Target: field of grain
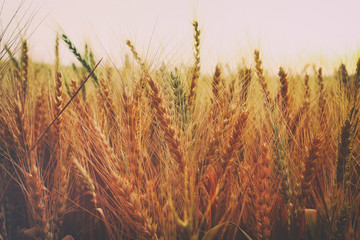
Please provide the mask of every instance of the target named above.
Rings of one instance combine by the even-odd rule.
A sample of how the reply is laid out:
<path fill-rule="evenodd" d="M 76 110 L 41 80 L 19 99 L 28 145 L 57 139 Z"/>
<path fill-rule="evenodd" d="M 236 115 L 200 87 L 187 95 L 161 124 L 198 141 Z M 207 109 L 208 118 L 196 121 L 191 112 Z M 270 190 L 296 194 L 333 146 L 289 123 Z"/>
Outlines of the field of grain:
<path fill-rule="evenodd" d="M 128 51 L 124 66 L 117 68 L 96 57 L 88 47 L 74 45 L 69 35 L 59 34 L 55 42 L 54 65 L 33 62 L 28 52 L 29 47 L 26 40 L 20 40 L 20 51 L 15 54 L 8 45 L 1 46 L 0 109 L 0 239 L 206 239 L 360 239 L 360 135 L 358 125 L 359 117 L 360 59 L 356 64 L 356 72 L 348 73 L 345 65 L 341 65 L 333 75 L 323 75 L 321 67 L 309 67 L 299 74 L 279 66 L 278 76 L 267 74 L 261 52 L 254 49 L 254 57 L 247 66 L 240 64 L 235 72 L 218 63 L 212 76 L 201 75 L 201 34 L 198 23 L 194 20 L 194 56 L 193 65 L 170 68 L 164 64 L 158 68 L 151 67 L 152 62 L 146 62 L 131 41 L 127 41 Z M 75 55 L 79 62 L 70 66 L 62 65 L 59 56 L 59 44 Z"/>

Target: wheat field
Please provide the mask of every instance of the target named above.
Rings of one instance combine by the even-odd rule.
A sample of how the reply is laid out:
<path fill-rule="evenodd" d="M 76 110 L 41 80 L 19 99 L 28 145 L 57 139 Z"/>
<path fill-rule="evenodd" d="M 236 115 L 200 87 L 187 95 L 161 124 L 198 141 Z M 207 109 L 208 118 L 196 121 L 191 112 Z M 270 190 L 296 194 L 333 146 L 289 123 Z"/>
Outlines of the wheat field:
<path fill-rule="evenodd" d="M 263 63 L 262 53 L 255 49 L 249 65 L 239 65 L 236 71 L 229 71 L 219 63 L 211 76 L 201 74 L 201 34 L 198 23 L 194 20 L 194 56 L 193 65 L 172 68 L 165 65 L 155 68 L 144 59 L 130 40 L 126 42 L 128 50 L 124 66 L 117 68 L 98 59 L 88 47 L 80 51 L 66 34 L 59 34 L 54 42 L 54 64 L 37 63 L 30 59 L 28 41 L 20 39 L 20 51 L 16 54 L 5 44 L 2 52 L 6 55 L 1 62 L 0 91 L 0 239 L 204 239 L 360 239 L 360 136 L 358 126 L 359 117 L 360 59 L 356 64 L 356 72 L 350 74 L 342 63 L 333 75 L 323 75 L 321 66 L 295 73 L 279 66 L 278 75 L 268 74 Z M 59 45 L 65 46 L 79 61 L 71 66 L 62 65 L 59 56 Z"/>

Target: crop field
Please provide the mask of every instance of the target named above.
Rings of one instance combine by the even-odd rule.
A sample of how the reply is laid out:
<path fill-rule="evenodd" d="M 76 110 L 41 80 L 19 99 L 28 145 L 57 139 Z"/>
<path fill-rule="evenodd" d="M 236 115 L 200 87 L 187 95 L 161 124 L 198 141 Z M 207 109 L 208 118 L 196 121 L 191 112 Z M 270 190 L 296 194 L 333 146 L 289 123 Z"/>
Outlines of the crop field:
<path fill-rule="evenodd" d="M 212 75 L 200 73 L 203 66 L 201 57 L 202 35 L 198 22 L 194 21 L 189 27 L 193 27 L 193 62 L 175 67 L 164 64 L 156 67 L 147 61 L 131 40 L 126 41 L 125 64 L 118 68 L 96 56 L 89 46 L 75 46 L 70 36 L 60 33 L 54 37 L 53 64 L 41 63 L 32 60 L 28 42 L 20 36 L 12 42 L 19 42 L 19 51 L 14 51 L 11 45 L 1 42 L 0 77 L 0 239 L 154 239 L 255 239 L 332 239 L 360 239 L 360 135 L 359 131 L 360 59 L 351 66 L 354 72 L 346 71 L 350 66 L 340 65 L 333 74 L 323 74 L 322 66 L 309 66 L 300 73 L 278 66 L 278 75 L 269 74 L 263 62 L 263 52 L 253 49 L 253 59 L 247 59 L 247 64 L 239 64 L 234 71 L 219 62 Z M 61 64 L 59 45 L 63 51 L 72 52 L 78 61 L 72 65 Z"/>

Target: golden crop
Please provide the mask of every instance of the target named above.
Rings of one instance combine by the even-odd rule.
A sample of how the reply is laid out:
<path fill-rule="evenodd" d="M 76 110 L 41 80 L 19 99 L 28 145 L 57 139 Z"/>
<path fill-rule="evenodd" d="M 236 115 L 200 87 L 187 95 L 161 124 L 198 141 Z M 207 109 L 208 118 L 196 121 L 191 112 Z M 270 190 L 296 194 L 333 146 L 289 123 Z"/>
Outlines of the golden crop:
<path fill-rule="evenodd" d="M 54 66 L 32 62 L 29 56 L 27 42 L 22 41 L 20 58 L 16 58 L 9 48 L 5 48 L 9 55 L 9 60 L 3 60 L 4 67 L 0 77 L 0 239 L 272 239 L 360 239 L 360 153 L 359 114 L 360 60 L 355 74 L 349 74 L 343 64 L 334 76 L 323 76 L 321 68 L 299 74 L 290 74 L 288 69 L 279 68 L 278 76 L 267 75 L 260 52 L 255 49 L 253 65 L 238 65 L 238 71 L 225 73 L 220 64 L 216 68 L 213 76 L 200 75 L 200 34 L 198 23 L 194 21 L 194 65 L 189 68 L 170 69 L 165 65 L 158 69 L 150 69 L 130 40 L 126 42 L 138 65 L 126 63 L 124 67 L 117 68 L 100 62 L 89 49 L 81 54 L 67 35 L 62 35 L 63 44 L 73 52 L 82 66 L 62 66 L 59 57 L 59 37 L 56 41 Z"/>

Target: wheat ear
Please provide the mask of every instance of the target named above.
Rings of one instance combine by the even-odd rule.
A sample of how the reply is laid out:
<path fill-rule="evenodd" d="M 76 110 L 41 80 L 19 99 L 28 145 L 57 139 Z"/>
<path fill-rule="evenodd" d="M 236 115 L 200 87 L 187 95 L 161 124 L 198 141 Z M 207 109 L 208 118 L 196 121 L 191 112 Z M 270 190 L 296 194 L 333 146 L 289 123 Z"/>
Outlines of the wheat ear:
<path fill-rule="evenodd" d="M 193 22 L 194 32 L 194 38 L 195 42 L 194 45 L 195 51 L 194 55 L 195 59 L 195 63 L 193 68 L 193 72 L 191 81 L 190 90 L 188 98 L 189 108 L 191 109 L 194 103 L 195 97 L 195 91 L 198 78 L 199 80 L 200 72 L 200 31 L 198 28 L 198 22 L 196 21 Z"/>
<path fill-rule="evenodd" d="M 255 210 L 255 220 L 256 218 L 255 228 L 257 239 L 268 240 L 270 239 L 271 227 L 271 213 L 272 209 L 271 186 L 271 174 L 272 174 L 270 166 L 269 149 L 267 144 L 263 143 L 261 147 L 260 159 L 259 159 L 256 171 L 255 188 L 256 189 L 255 194 L 254 206 Z"/>
<path fill-rule="evenodd" d="M 255 67 L 258 78 L 259 81 L 262 88 L 265 100 L 265 107 L 270 107 L 272 110 L 272 102 L 270 97 L 270 93 L 263 73 L 262 62 L 261 58 L 260 57 L 260 52 L 257 50 L 254 51 Z"/>

